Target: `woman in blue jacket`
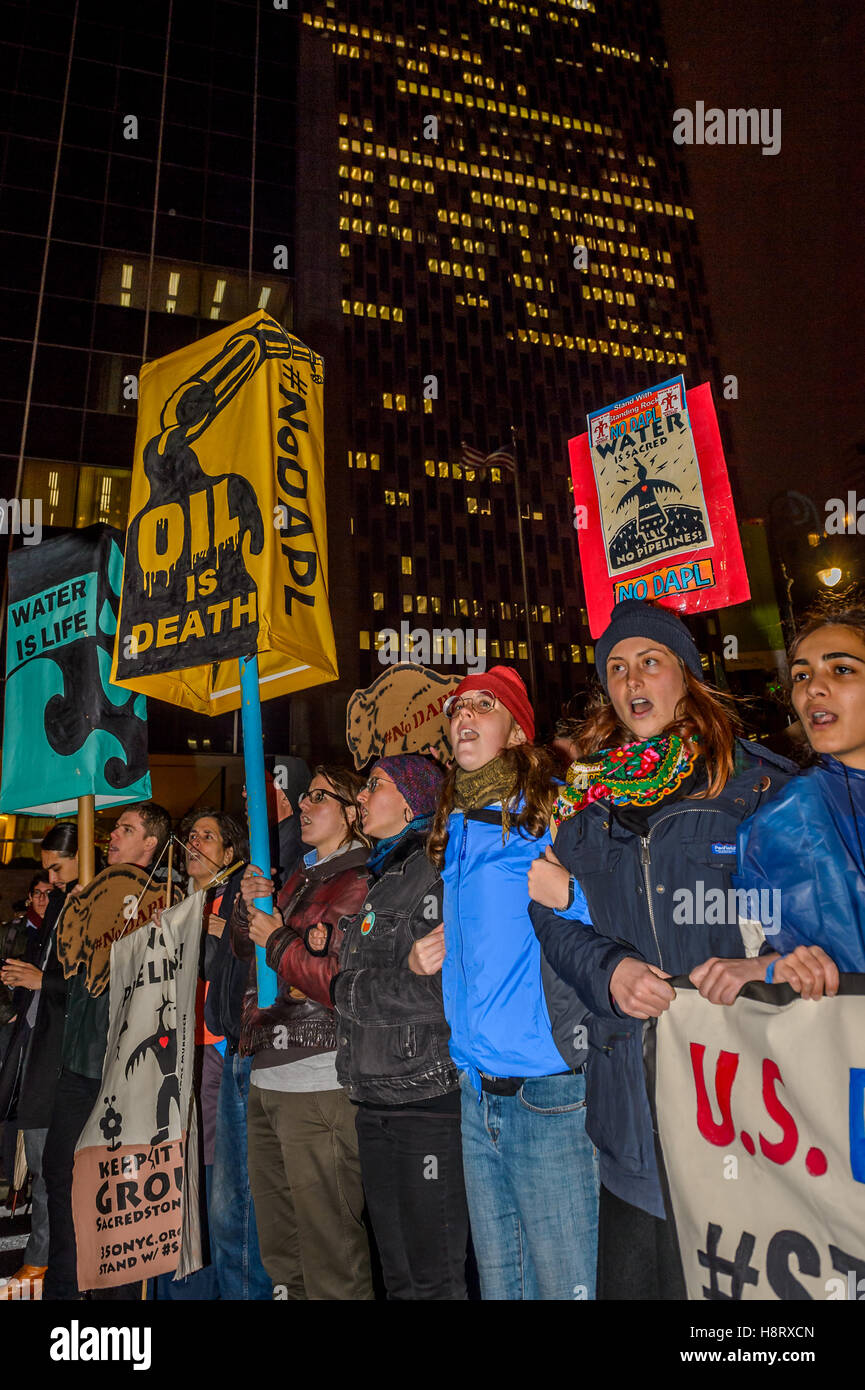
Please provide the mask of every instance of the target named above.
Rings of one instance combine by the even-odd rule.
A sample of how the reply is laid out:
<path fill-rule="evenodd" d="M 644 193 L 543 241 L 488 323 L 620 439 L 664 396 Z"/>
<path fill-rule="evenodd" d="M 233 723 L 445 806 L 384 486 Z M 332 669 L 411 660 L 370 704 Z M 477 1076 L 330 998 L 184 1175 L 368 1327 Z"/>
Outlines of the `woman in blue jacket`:
<path fill-rule="evenodd" d="M 597 1159 L 585 1132 L 585 1010 L 543 961 L 528 913 L 527 873 L 530 862 L 550 844 L 548 821 L 556 790 L 547 754 L 532 745 L 534 717 L 521 677 L 510 668 L 498 667 L 462 680 L 447 706 L 455 764 L 445 781 L 427 852 L 442 871 L 445 956 L 442 971 L 444 1010 L 451 1031 L 450 1052 L 460 1070 L 464 1172 L 473 1241 L 484 1300 L 593 1298 L 597 1221 Z M 575 891 L 569 911 L 574 917 L 586 916 L 583 893 Z"/>
<path fill-rule="evenodd" d="M 817 761 L 790 783 L 776 800 L 742 825 L 739 838 L 740 870 L 736 885 L 752 894 L 767 891 L 779 894 L 780 921 L 774 934 L 763 928 L 771 946 L 784 954 L 782 960 L 769 961 L 766 980 L 788 983 L 806 998 L 837 994 L 839 971 L 865 972 L 865 607 L 840 607 L 805 624 L 789 652 L 792 702 Z"/>
<path fill-rule="evenodd" d="M 704 685 L 699 653 L 683 623 L 671 612 L 634 599 L 618 604 L 595 649 L 597 672 L 607 698 L 582 724 L 577 754 L 553 817 L 559 823 L 554 853 L 532 867 L 529 878 L 534 923 L 546 958 L 594 1016 L 589 1025 L 588 1130 L 601 1153 L 598 1297 L 608 1299 L 667 1299 L 685 1297 L 678 1252 L 665 1218 L 642 1062 L 642 1021 L 658 1017 L 676 998 L 669 978 L 704 968 L 741 984 L 762 974 L 763 964 L 744 957 L 735 904 L 727 892 L 736 861 L 735 838 L 739 823 L 780 787 L 794 769 L 788 761 L 736 738 L 734 721 L 721 697 Z M 586 895 L 592 926 L 562 921 L 561 908 L 573 890 L 574 877 Z"/>

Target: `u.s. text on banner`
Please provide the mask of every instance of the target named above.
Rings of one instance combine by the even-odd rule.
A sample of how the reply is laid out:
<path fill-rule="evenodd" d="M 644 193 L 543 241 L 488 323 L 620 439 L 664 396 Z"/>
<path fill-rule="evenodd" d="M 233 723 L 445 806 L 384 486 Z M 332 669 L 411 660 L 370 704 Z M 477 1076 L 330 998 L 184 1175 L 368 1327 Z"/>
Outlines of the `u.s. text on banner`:
<path fill-rule="evenodd" d="M 730 1008 L 707 1003 L 692 986 L 675 981 L 678 997 L 653 1030 L 646 1056 L 650 1075 L 654 1059 L 654 1099 L 663 1160 L 689 1299 L 716 1301 L 774 1299 L 786 1301 L 861 1298 L 865 1293 L 865 975 L 843 975 L 841 993 L 834 999 L 802 1000 L 786 986 L 749 985 Z"/>

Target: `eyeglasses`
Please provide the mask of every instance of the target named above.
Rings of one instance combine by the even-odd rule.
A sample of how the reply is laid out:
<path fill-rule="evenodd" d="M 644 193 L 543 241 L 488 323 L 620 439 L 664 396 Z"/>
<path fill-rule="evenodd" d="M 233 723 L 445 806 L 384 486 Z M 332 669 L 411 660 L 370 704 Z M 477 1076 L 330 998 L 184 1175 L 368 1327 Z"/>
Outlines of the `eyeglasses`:
<path fill-rule="evenodd" d="M 47 890 L 37 889 L 32 892 L 31 897 L 34 898 L 42 898 L 40 897 L 48 898 L 50 895 L 50 889 Z"/>
<path fill-rule="evenodd" d="M 485 715 L 493 712 L 497 705 L 497 698 L 489 691 L 479 691 L 470 698 L 463 696 L 452 696 L 445 702 L 443 709 L 446 717 L 452 718 L 463 710 L 467 708 L 478 714 Z"/>
<path fill-rule="evenodd" d="M 388 779 L 381 777 L 373 777 L 360 789 L 370 795 L 374 793 L 379 785 L 386 785 L 388 780 Z"/>
<path fill-rule="evenodd" d="M 306 799 L 314 805 L 320 805 L 324 797 L 329 797 L 335 800 L 342 805 L 350 805 L 351 803 L 346 799 L 332 792 L 325 789 L 320 788 L 312 791 L 307 791 L 299 797 L 298 806 Z"/>

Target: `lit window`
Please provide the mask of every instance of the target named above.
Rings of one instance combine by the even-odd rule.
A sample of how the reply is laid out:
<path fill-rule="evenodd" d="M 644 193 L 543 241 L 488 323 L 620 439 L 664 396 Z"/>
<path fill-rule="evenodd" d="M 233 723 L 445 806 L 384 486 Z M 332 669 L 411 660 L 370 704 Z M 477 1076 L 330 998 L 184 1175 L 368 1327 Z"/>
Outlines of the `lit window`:
<path fill-rule="evenodd" d="M 373 595 L 373 609 L 376 611 L 382 611 L 384 607 L 384 596 L 383 592 L 375 592 Z"/>
<path fill-rule="evenodd" d="M 370 635 L 369 631 L 359 631 L 359 646 L 361 650 L 370 650 Z"/>
<path fill-rule="evenodd" d="M 412 558 L 409 556 L 401 556 L 401 572 L 405 575 L 412 575 Z"/>
<path fill-rule="evenodd" d="M 528 656 L 527 645 L 525 641 L 519 641 L 517 646 L 518 652 L 518 659 L 523 660 L 527 660 Z"/>

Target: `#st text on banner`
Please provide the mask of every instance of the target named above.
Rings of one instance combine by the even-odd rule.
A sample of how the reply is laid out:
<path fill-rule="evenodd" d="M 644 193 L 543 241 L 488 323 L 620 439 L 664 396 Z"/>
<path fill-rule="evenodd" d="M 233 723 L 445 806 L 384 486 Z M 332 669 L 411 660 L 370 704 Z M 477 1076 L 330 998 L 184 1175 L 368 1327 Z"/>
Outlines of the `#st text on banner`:
<path fill-rule="evenodd" d="M 613 605 L 628 598 L 653 600 L 681 612 L 704 611 L 747 601 L 749 590 L 719 431 L 708 382 L 687 392 L 681 375 L 587 416 L 588 433 L 571 440 L 569 445 L 581 565 L 591 632 L 595 637 L 606 627 Z"/>
<path fill-rule="evenodd" d="M 78 1256 L 78 1281 L 80 1289 L 107 1288 L 177 1270 L 177 1278 L 193 1272 L 202 1266 L 199 1214 L 199 1182 L 193 1089 L 195 1006 L 204 893 L 200 891 L 161 914 L 161 923 L 151 921 L 113 942 L 110 961 L 110 1008 L 107 1047 L 99 1098 L 79 1140 L 74 1159 L 72 1198 Z"/>
<path fill-rule="evenodd" d="M 9 592 L 1 810 L 44 815 L 64 815 L 76 811 L 78 798 L 93 794 L 98 808 L 150 799 L 151 789 L 147 763 L 146 698 L 113 685 L 110 678 L 122 572 L 121 532 L 99 524 L 12 552 L 9 558 Z"/>
<path fill-rule="evenodd" d="M 121 685 L 200 712 L 215 714 L 241 707 L 237 659 L 258 653 L 261 698 L 273 697 L 336 679 L 338 672 L 328 601 L 323 429 L 323 360 L 269 316 L 260 312 L 144 367 L 142 371 L 122 596 L 113 678 Z"/>
<path fill-rule="evenodd" d="M 710 1004 L 686 981 L 674 980 L 677 999 L 648 1032 L 646 1053 L 649 1094 L 653 1094 L 663 1165 L 689 1300 L 844 1299 L 865 1275 L 865 975 L 843 975 L 838 997 L 804 1001 L 786 985 L 748 984 L 731 1007 Z"/>

